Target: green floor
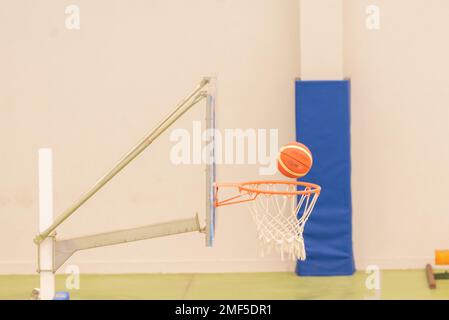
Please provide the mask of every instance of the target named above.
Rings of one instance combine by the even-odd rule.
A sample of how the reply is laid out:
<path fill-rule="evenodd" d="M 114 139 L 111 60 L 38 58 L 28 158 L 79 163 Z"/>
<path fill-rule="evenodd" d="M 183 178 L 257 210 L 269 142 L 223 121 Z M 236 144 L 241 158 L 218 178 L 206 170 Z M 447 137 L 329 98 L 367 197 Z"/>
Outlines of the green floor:
<path fill-rule="evenodd" d="M 365 284 L 367 274 L 360 272 L 351 277 L 299 277 L 291 273 L 257 273 L 211 274 L 171 274 L 83 275 L 80 282 L 80 290 L 70 290 L 71 299 L 377 299 L 449 299 L 449 281 L 440 281 L 436 290 L 428 290 L 424 270 L 414 270 L 412 271 L 382 271 L 381 276 L 381 289 L 378 293 L 366 289 Z M 32 288 L 38 287 L 38 278 L 34 276 L 2 275 L 0 279 L 0 299 L 28 299 Z M 57 280 L 57 290 L 65 292 L 65 275 L 60 275 Z"/>

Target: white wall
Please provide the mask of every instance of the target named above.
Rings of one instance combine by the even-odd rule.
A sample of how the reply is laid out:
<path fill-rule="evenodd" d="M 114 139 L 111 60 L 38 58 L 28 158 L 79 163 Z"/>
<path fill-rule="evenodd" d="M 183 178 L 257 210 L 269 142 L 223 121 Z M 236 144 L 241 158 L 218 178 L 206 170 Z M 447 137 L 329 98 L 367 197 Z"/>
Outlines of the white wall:
<path fill-rule="evenodd" d="M 60 212 L 68 206 L 165 115 L 176 102 L 191 90 L 204 75 L 217 74 L 219 79 L 218 114 L 218 128 L 280 128 L 280 143 L 294 141 L 294 79 L 299 75 L 299 5 L 297 1 L 256 0 L 234 1 L 226 0 L 76 1 L 81 10 L 81 30 L 67 31 L 64 26 L 65 6 L 72 1 L 20 1 L 6 1 L 7 9 L 0 12 L 0 110 L 1 144 L 0 167 L 0 273 L 30 273 L 35 271 L 36 248 L 31 241 L 37 231 L 37 148 L 44 146 L 53 147 L 55 157 L 55 212 Z M 199 166 L 172 166 L 168 158 L 171 144 L 166 133 L 133 164 L 115 179 L 61 228 L 58 235 L 64 237 L 189 217 L 202 210 L 205 202 L 203 168 Z M 259 255 L 254 225 L 245 206 L 220 209 L 217 241 L 214 249 L 205 248 L 203 235 L 192 234 L 88 251 L 76 255 L 70 262 L 80 265 L 82 272 L 197 272 L 292 270 L 294 264 L 280 261 L 276 254 L 262 259 Z M 218 179 L 241 181 L 258 177 L 258 166 L 228 166 L 219 167 Z M 177 125 L 190 129 L 192 120 L 204 118 L 201 108 L 197 108 Z"/>
<path fill-rule="evenodd" d="M 81 8 L 81 31 L 69 31 L 64 28 L 64 8 L 72 2 L 9 0 L 0 12 L 0 147 L 0 273 L 31 273 L 35 271 L 36 250 L 31 241 L 37 230 L 37 148 L 50 145 L 55 151 L 55 211 L 60 213 L 140 138 L 205 74 L 218 73 L 219 79 L 218 124 L 220 128 L 280 128 L 280 144 L 294 139 L 294 103 L 293 80 L 299 73 L 299 4 L 297 0 L 225 0 L 77 1 Z M 449 203 L 446 198 L 449 182 L 447 135 L 449 92 L 447 84 L 449 45 L 447 39 L 449 3 L 445 0 L 411 0 L 382 1 L 344 0 L 344 41 L 345 75 L 352 78 L 352 133 L 354 236 L 356 259 L 359 268 L 369 264 L 398 268 L 420 267 L 432 260 L 433 248 L 448 247 Z M 62 237 L 193 216 L 194 211 L 203 207 L 201 167 L 174 167 L 168 162 L 169 142 L 165 134 L 154 146 L 83 208 L 59 231 Z M 204 248 L 203 236 L 192 234 L 78 253 L 70 262 L 80 265 L 82 272 L 197 272 L 292 270 L 293 264 L 279 261 L 277 255 L 259 258 L 254 227 L 245 207 L 220 208 L 217 246 L 213 250 Z M 258 166 L 219 166 L 219 180 L 245 180 L 257 177 Z M 365 7 L 373 2 L 381 7 L 381 30 L 369 32 L 365 27 Z M 204 117 L 199 108 L 178 125 L 189 128 L 192 120 Z"/>
<path fill-rule="evenodd" d="M 449 133 L 449 61 L 448 22 L 449 2 L 444 0 L 383 1 L 349 0 L 345 2 L 345 71 L 352 81 L 352 154 L 353 176 L 352 183 L 354 214 L 354 245 L 359 269 L 368 264 L 376 264 L 386 268 L 422 268 L 426 263 L 433 262 L 433 249 L 449 247 L 449 203 L 448 199 L 449 181 L 449 147 L 447 140 Z M 366 7 L 371 4 L 379 5 L 380 12 L 380 30 L 371 31 L 365 28 Z"/>

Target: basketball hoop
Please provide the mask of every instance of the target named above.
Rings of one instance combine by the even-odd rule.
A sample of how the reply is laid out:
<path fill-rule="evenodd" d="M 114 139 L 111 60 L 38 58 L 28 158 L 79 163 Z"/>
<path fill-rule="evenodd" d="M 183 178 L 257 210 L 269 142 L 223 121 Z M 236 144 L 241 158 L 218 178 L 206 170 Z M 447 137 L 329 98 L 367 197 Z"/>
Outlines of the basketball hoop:
<path fill-rule="evenodd" d="M 253 218 L 255 222 L 259 239 L 267 251 L 274 249 L 280 252 L 282 260 L 285 254 L 292 259 L 306 260 L 306 256 L 303 235 L 304 227 L 315 205 L 321 190 L 320 186 L 310 183 L 295 181 L 251 181 L 253 182 L 233 183 L 215 183 L 215 207 L 247 202 Z M 219 191 L 224 188 L 233 188 L 238 190 L 238 194 L 219 201 L 218 195 Z"/>

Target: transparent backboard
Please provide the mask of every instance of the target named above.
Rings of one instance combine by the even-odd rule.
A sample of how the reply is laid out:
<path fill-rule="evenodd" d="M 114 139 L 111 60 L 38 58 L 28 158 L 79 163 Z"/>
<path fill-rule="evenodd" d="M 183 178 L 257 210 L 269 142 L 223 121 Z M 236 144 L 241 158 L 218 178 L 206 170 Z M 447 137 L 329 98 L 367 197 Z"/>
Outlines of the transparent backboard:
<path fill-rule="evenodd" d="M 215 111 L 216 93 L 214 89 L 217 83 L 212 78 L 206 104 L 206 126 L 210 138 L 209 145 L 212 147 L 210 151 L 211 159 L 210 163 L 206 163 L 206 234 L 206 246 L 212 246 L 214 241 L 216 216 L 214 185 L 216 180 L 215 146 L 214 129 L 215 131 Z"/>

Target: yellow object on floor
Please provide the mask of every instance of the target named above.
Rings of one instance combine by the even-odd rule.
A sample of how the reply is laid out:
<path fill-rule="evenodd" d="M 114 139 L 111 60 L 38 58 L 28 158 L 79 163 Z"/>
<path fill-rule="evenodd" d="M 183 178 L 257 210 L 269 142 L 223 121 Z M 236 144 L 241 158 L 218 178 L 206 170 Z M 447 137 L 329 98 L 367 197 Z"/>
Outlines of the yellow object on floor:
<path fill-rule="evenodd" d="M 435 264 L 438 265 L 449 265 L 449 250 L 436 250 L 435 253 Z"/>

